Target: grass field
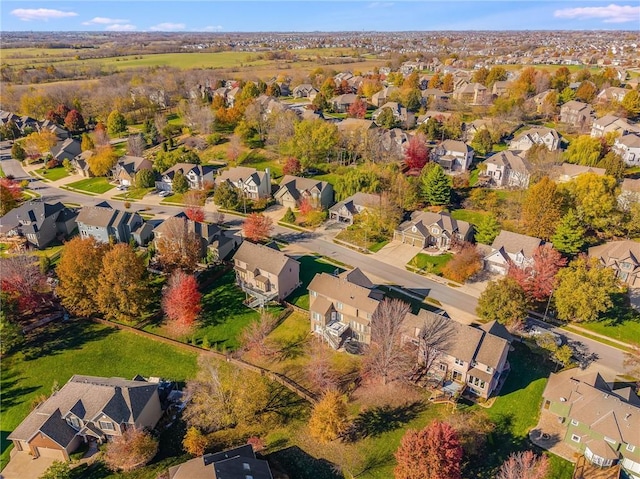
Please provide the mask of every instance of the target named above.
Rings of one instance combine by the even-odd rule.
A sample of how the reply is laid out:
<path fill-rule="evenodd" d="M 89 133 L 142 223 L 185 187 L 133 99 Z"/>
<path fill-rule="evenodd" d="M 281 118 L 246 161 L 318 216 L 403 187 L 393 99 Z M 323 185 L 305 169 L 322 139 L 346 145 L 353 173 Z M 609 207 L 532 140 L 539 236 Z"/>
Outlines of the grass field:
<path fill-rule="evenodd" d="M 431 273 L 439 275 L 442 273 L 442 268 L 452 259 L 453 255 L 448 253 L 435 256 L 429 255 L 422 253 L 418 253 L 413 259 L 409 261 L 408 265 L 425 271 Z"/>
<path fill-rule="evenodd" d="M 463 209 L 459 210 L 455 210 L 451 212 L 451 215 L 454 219 L 468 222 L 477 226 L 481 221 L 487 214 L 486 212 Z"/>
<path fill-rule="evenodd" d="M 628 320 L 616 322 L 602 321 L 604 322 L 588 322 L 575 324 L 578 326 L 599 334 L 615 339 L 640 346 L 640 318 L 636 318 L 635 320 Z"/>
<path fill-rule="evenodd" d="M 51 181 L 56 181 L 69 176 L 68 170 L 61 166 L 49 169 L 43 168 L 34 171 L 36 173 L 47 179 Z"/>
<path fill-rule="evenodd" d="M 116 199 L 120 199 L 125 201 L 128 200 L 136 200 L 141 199 L 156 188 L 133 188 L 113 197 Z"/>
<path fill-rule="evenodd" d="M 104 177 L 95 177 L 93 178 L 86 178 L 82 180 L 75 182 L 67 184 L 66 186 L 80 191 L 85 191 L 91 193 L 97 194 L 101 194 L 106 192 L 114 188 L 115 186 L 109 183 L 108 179 Z"/>
<path fill-rule="evenodd" d="M 9 446 L 6 437 L 29 413 L 32 401 L 39 395 L 49 395 L 53 384 L 63 385 L 75 374 L 131 378 L 138 374 L 145 376 L 158 376 L 182 382 L 196 373 L 196 355 L 179 350 L 171 346 L 143 338 L 130 333 L 110 328 L 90 322 L 80 320 L 62 324 L 55 323 L 39 330 L 19 352 L 3 357 L 1 370 L 2 400 L 0 408 L 2 415 L 2 467 L 9 458 Z"/>
<path fill-rule="evenodd" d="M 320 257 L 310 256 L 303 256 L 296 259 L 300 262 L 300 278 L 301 284 L 287 299 L 290 303 L 303 309 L 309 310 L 309 294 L 307 289 L 309 284 L 317 273 L 325 272 L 332 273 L 336 270 L 336 266 L 327 262 Z M 343 271 L 342 267 L 337 269 Z"/>

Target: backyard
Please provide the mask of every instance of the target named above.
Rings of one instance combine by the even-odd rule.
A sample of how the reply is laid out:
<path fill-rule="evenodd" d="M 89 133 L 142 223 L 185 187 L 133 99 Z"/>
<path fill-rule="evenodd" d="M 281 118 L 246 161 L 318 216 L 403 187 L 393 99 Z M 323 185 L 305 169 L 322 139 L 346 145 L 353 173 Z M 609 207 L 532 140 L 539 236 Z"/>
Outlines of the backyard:
<path fill-rule="evenodd" d="M 340 273 L 345 269 L 337 267 L 318 256 L 303 256 L 296 258 L 300 263 L 300 278 L 301 284 L 286 300 L 296 306 L 306 310 L 309 310 L 309 293 L 307 289 L 309 284 L 317 273 L 325 272 L 326 273 L 334 273 L 337 269 Z"/>
<path fill-rule="evenodd" d="M 104 177 L 96 177 L 92 178 L 86 178 L 82 180 L 64 185 L 68 188 L 72 188 L 81 192 L 86 192 L 92 194 L 102 194 L 112 189 L 116 186 L 109 183 L 108 179 Z"/>

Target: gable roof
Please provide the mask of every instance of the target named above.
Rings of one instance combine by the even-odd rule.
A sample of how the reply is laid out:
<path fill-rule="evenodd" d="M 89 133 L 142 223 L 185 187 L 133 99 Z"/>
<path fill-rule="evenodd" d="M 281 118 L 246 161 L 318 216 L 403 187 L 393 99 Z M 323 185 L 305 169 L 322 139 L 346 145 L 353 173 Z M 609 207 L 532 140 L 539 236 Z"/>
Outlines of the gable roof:
<path fill-rule="evenodd" d="M 485 162 L 485 164 L 494 164 L 498 166 L 505 167 L 517 172 L 524 173 L 530 173 L 531 165 L 525 157 L 520 155 L 520 152 L 516 150 L 504 150 L 490 156 Z"/>
<path fill-rule="evenodd" d="M 369 207 L 370 208 L 380 204 L 381 199 L 380 195 L 359 192 L 337 203 L 330 208 L 330 211 L 338 211 L 344 207 L 353 215 L 358 214 L 357 206 L 365 208 Z"/>
<path fill-rule="evenodd" d="M 142 157 L 140 157 L 125 155 L 118 160 L 117 164 L 129 174 L 132 175 L 139 171 L 141 169 L 152 169 L 152 163 L 148 160 Z"/>
<path fill-rule="evenodd" d="M 349 275 L 344 273 L 340 276 L 336 276 L 326 273 L 318 273 L 314 277 L 308 287 L 308 291 L 315 291 L 319 298 L 323 296 L 333 301 L 337 301 L 371 314 L 375 312 L 379 304 L 379 296 L 378 292 L 351 281 Z"/>
<path fill-rule="evenodd" d="M 255 184 L 258 185 L 267 180 L 267 171 L 259 172 L 256 168 L 244 167 L 233 167 L 220 173 L 220 174 L 216 179 L 216 183 L 227 181 L 235 184 L 241 180 L 245 182 L 250 178 L 252 178 Z"/>
<path fill-rule="evenodd" d="M 169 469 L 169 479 L 245 479 L 249 477 L 256 479 L 272 479 L 271 472 L 267 461 L 256 459 L 251 445 L 244 445 L 239 447 L 195 458 Z"/>
<path fill-rule="evenodd" d="M 597 175 L 602 176 L 606 174 L 606 169 L 602 168 L 580 165 L 563 162 L 559 169 L 561 174 L 572 178 L 580 175 L 586 173 L 593 173 Z"/>
<path fill-rule="evenodd" d="M 132 212 L 114 209 L 110 205 L 106 204 L 106 206 L 85 206 L 81 209 L 76 222 L 83 224 L 96 227 L 106 228 L 111 227 L 116 228 L 120 225 L 130 223 L 135 219 L 141 218 L 137 212 Z"/>
<path fill-rule="evenodd" d="M 0 218 L 0 234 L 5 234 L 22 224 L 24 229 L 37 233 L 41 225 L 45 219 L 51 216 L 59 217 L 61 211 L 68 209 L 61 202 L 52 203 L 48 203 L 40 201 L 29 201 L 11 210 L 6 214 Z M 28 226 L 24 223 L 30 223 Z"/>
<path fill-rule="evenodd" d="M 530 138 L 537 134 L 538 136 L 543 137 L 549 135 L 551 135 L 554 139 L 558 140 L 559 136 L 556 130 L 554 129 L 542 126 L 535 126 L 523 131 L 512 140 L 514 142 L 518 141 L 525 137 L 529 137 Z"/>
<path fill-rule="evenodd" d="M 278 250 L 265 245 L 250 242 L 245 240 L 241 244 L 234 256 L 233 259 L 246 263 L 247 265 L 246 269 L 250 271 L 258 269 L 271 273 L 277 276 L 292 262 L 298 263 L 299 262 Z"/>
<path fill-rule="evenodd" d="M 624 240 L 622 241 L 612 241 L 604 244 L 589 248 L 588 253 L 589 257 L 597 257 L 606 264 L 609 264 L 611 260 L 621 261 L 626 259 L 630 259 L 637 264 L 640 264 L 640 243 L 629 240 Z"/>
<path fill-rule="evenodd" d="M 494 240 L 491 246 L 492 246 L 493 250 L 503 250 L 508 253 L 515 254 L 521 251 L 526 258 L 531 258 L 535 250 L 544 243 L 541 239 L 529 236 L 502 230 Z"/>
<path fill-rule="evenodd" d="M 428 237 L 430 234 L 428 230 L 429 226 L 436 225 L 441 229 L 450 233 L 457 233 L 465 237 L 471 228 L 471 224 L 467 222 L 453 218 L 448 212 L 442 212 L 436 213 L 428 211 L 416 211 L 411 214 L 411 219 L 401 224 L 398 229 L 402 231 L 415 227 L 424 237 Z"/>
<path fill-rule="evenodd" d="M 216 167 L 209 165 L 199 165 L 188 163 L 177 163 L 171 167 L 161 174 L 173 179 L 176 173 L 180 171 L 185 177 L 189 172 L 193 171 L 197 176 L 202 177 L 216 170 Z"/>
<path fill-rule="evenodd" d="M 278 189 L 274 196 L 277 197 L 281 195 L 287 190 L 295 200 L 298 200 L 303 192 L 310 191 L 316 187 L 320 193 L 329 186 L 329 183 L 325 181 L 315 180 L 311 178 L 306 178 L 288 175 L 285 175 L 282 180 Z"/>

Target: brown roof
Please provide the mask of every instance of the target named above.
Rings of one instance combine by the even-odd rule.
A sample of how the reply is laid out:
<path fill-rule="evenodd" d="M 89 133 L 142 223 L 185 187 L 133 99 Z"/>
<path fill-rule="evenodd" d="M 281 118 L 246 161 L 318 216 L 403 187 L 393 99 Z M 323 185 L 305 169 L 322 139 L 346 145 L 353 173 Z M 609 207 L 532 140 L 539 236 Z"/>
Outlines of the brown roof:
<path fill-rule="evenodd" d="M 588 173 L 593 173 L 602 176 L 606 174 L 606 170 L 603 168 L 599 168 L 568 163 L 564 162 L 560 168 L 560 173 L 567 176 L 571 177 L 575 177 L 581 174 Z"/>
<path fill-rule="evenodd" d="M 286 266 L 292 262 L 298 263 L 296 260 L 277 250 L 268 246 L 254 243 L 245 240 L 241 244 L 234 256 L 234 260 L 238 260 L 247 264 L 247 270 L 251 271 L 258 269 L 274 274 L 277 276 L 284 270 Z"/>
<path fill-rule="evenodd" d="M 531 258 L 536 248 L 538 248 L 543 242 L 541 239 L 529 236 L 502 230 L 492 244 L 493 250 L 499 250 L 503 248 L 505 252 L 515 254 L 521 251 L 526 258 Z"/>
<path fill-rule="evenodd" d="M 470 223 L 453 218 L 448 212 L 441 212 L 437 213 L 426 211 L 417 211 L 411 214 L 411 220 L 405 222 L 397 228 L 401 231 L 405 231 L 415 226 L 425 238 L 431 234 L 427 230 L 430 225 L 437 224 L 441 229 L 452 233 L 457 232 L 463 236 L 466 236 L 471 227 Z"/>
<path fill-rule="evenodd" d="M 605 264 L 609 264 L 611 259 L 612 260 L 622 261 L 620 260 L 630 259 L 636 263 L 640 263 L 640 243 L 629 240 L 625 240 L 621 241 L 613 241 L 597 246 L 589 248 L 588 253 L 589 257 L 596 257 L 602 260 Z"/>
<path fill-rule="evenodd" d="M 346 279 L 325 273 L 318 273 L 314 277 L 308 287 L 309 291 L 315 291 L 319 297 L 323 296 L 333 302 L 337 301 L 371 314 L 375 312 L 379 304 L 378 300 L 373 298 L 374 291 L 356 284 L 350 282 Z"/>
<path fill-rule="evenodd" d="M 621 189 L 623 192 L 627 191 L 640 193 L 640 179 L 637 179 L 625 178 L 622 183 L 621 185 Z"/>
<path fill-rule="evenodd" d="M 498 165 L 508 167 L 512 170 L 519 172 L 526 173 L 530 172 L 531 166 L 527 159 L 519 154 L 518 150 L 504 150 L 504 151 L 496 153 L 488 158 L 485 162 Z"/>

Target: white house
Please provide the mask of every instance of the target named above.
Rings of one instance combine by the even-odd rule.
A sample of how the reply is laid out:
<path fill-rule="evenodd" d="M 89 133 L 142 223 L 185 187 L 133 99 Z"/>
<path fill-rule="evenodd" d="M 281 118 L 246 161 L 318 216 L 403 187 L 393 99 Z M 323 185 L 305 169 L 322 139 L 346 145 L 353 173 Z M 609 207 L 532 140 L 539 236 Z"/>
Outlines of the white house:
<path fill-rule="evenodd" d="M 531 174 L 531 165 L 520 151 L 506 150 L 497 153 L 488 158 L 484 163 L 486 167 L 485 175 L 490 178 L 491 182 L 496 186 L 501 187 L 507 187 L 524 189 L 528 188 Z"/>
<path fill-rule="evenodd" d="M 536 249 L 544 243 L 541 239 L 533 237 L 510 232 L 502 230 L 491 245 L 491 252 L 484 259 L 484 268 L 488 271 L 504 275 L 508 273 L 509 268 L 512 264 L 519 268 L 525 268 L 533 265 L 533 254 Z"/>
<path fill-rule="evenodd" d="M 216 186 L 226 182 L 239 189 L 250 199 L 256 199 L 267 198 L 271 196 L 271 181 L 269 168 L 266 168 L 264 172 L 258 172 L 258 169 L 247 167 L 234 167 L 224 171 L 215 179 Z"/>
<path fill-rule="evenodd" d="M 612 149 L 614 152 L 621 156 L 625 163 L 629 166 L 640 166 L 640 134 L 626 134 L 616 139 Z"/>
<path fill-rule="evenodd" d="M 553 129 L 545 127 L 533 127 L 522 132 L 513 139 L 509 144 L 509 149 L 516 150 L 526 151 L 536 144 L 546 146 L 549 151 L 554 151 L 559 148 L 560 138 L 557 132 Z"/>
<path fill-rule="evenodd" d="M 474 150 L 467 144 L 461 141 L 448 139 L 443 142 L 431 151 L 432 160 L 440 164 L 445 170 L 453 172 L 461 171 L 462 172 L 467 171 L 471 165 L 474 155 Z"/>

